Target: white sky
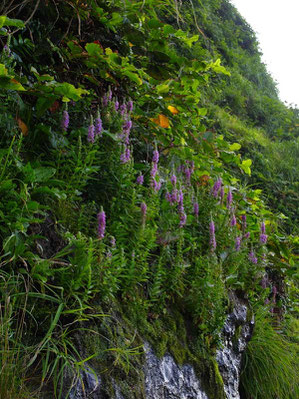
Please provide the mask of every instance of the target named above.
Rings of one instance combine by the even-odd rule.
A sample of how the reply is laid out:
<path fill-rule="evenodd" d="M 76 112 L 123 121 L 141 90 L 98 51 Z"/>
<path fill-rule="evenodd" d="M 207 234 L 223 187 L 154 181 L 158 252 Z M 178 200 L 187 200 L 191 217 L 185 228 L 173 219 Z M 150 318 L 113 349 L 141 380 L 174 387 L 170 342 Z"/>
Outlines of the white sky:
<path fill-rule="evenodd" d="M 285 101 L 289 104 L 297 104 L 299 107 L 299 0 L 230 0 L 236 7 L 240 13 L 256 33 L 263 54 L 262 61 L 267 65 L 268 69 L 272 76 L 277 82 L 281 100 Z"/>

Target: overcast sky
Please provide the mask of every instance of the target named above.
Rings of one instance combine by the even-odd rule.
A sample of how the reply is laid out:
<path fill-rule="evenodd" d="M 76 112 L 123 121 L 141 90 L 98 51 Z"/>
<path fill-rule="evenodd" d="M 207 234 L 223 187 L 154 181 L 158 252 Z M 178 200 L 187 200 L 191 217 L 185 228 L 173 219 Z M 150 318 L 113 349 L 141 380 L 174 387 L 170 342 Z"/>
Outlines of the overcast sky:
<path fill-rule="evenodd" d="M 281 100 L 286 101 L 290 104 L 297 104 L 299 107 L 299 0 L 230 0 L 236 7 L 249 24 L 257 34 L 258 39 L 263 56 L 262 61 L 267 65 L 268 69 L 272 76 L 277 82 Z"/>

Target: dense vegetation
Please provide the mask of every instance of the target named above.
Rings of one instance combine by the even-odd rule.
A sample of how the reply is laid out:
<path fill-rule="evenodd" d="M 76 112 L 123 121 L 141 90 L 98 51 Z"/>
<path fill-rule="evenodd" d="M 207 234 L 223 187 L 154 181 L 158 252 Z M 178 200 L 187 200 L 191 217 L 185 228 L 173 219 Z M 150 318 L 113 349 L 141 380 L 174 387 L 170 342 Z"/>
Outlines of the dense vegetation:
<path fill-rule="evenodd" d="M 295 297 L 298 184 L 298 109 L 286 106 L 278 100 L 276 87 L 261 61 L 258 43 L 252 30 L 227 0 L 178 1 L 166 0 L 130 1 L 126 0 L 48 1 L 24 2 L 4 0 L 0 6 L 0 40 L 3 48 L 0 57 L 0 154 L 1 164 L 0 179 L 1 309 L 0 398 L 41 398 L 45 391 L 61 398 L 64 378 L 72 372 L 75 376 L 87 364 L 105 377 L 129 375 L 122 380 L 138 379 L 137 366 L 142 360 L 142 339 L 148 339 L 160 355 L 169 350 L 179 363 L 191 360 L 203 378 L 209 373 L 207 388 L 211 398 L 222 398 L 221 382 L 213 356 L 220 343 L 220 334 L 230 305 L 228 292 L 233 291 L 247 300 L 257 319 L 257 326 L 246 356 L 242 386 L 244 398 L 294 398 L 296 387 Z M 80 333 L 90 340 L 82 351 L 78 344 Z M 128 397 L 143 397 L 137 392 L 128 391 Z M 267 374 L 273 358 L 276 366 Z"/>

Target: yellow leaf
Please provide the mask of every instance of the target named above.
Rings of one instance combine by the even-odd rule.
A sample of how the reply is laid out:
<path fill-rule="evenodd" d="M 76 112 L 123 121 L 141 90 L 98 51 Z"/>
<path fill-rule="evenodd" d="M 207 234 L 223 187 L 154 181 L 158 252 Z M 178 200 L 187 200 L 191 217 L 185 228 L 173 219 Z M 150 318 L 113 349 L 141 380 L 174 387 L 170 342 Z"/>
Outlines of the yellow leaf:
<path fill-rule="evenodd" d="M 153 118 L 152 121 L 156 124 L 163 128 L 168 128 L 170 127 L 168 118 L 164 115 L 163 114 L 159 114 L 157 118 Z"/>
<path fill-rule="evenodd" d="M 168 108 L 169 111 L 173 114 L 178 114 L 179 112 L 179 110 L 173 106 L 169 105 Z"/>
<path fill-rule="evenodd" d="M 28 133 L 28 128 L 26 124 L 19 118 L 17 118 L 17 122 L 20 129 L 21 130 L 23 135 L 26 136 Z"/>

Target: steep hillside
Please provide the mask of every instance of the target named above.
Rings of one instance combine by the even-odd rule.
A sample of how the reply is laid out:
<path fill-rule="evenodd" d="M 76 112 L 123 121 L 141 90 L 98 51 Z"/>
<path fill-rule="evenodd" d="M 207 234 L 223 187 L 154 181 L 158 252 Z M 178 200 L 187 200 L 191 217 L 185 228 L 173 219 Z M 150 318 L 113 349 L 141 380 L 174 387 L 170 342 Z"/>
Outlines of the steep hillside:
<path fill-rule="evenodd" d="M 157 366 L 170 354 L 177 365 L 191 364 L 208 399 L 230 398 L 219 359 L 226 335 L 233 349 L 242 341 L 244 346 L 251 339 L 243 360 L 240 393 L 242 398 L 293 399 L 297 393 L 296 293 L 296 268 L 298 181 L 298 110 L 287 107 L 279 101 L 275 84 L 260 59 L 260 52 L 254 32 L 227 0 L 178 1 L 174 0 L 131 1 L 127 0 L 10 1 L 4 0 L 0 6 L 0 102 L 0 194 L 0 282 L 1 308 L 0 397 L 5 399 L 86 397 L 88 384 L 82 376 L 85 371 L 92 382 L 97 374 L 102 381 L 100 398 L 151 398 L 144 386 L 144 365 L 150 356 Z M 239 367 L 234 383 L 238 392 Z M 229 334 L 226 326 L 236 320 Z"/>

